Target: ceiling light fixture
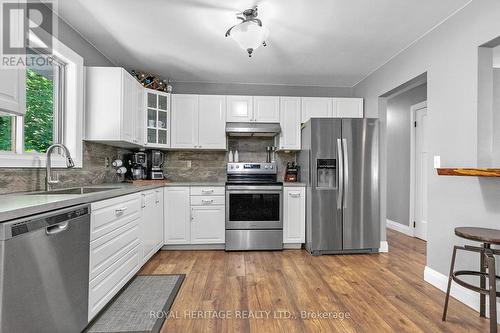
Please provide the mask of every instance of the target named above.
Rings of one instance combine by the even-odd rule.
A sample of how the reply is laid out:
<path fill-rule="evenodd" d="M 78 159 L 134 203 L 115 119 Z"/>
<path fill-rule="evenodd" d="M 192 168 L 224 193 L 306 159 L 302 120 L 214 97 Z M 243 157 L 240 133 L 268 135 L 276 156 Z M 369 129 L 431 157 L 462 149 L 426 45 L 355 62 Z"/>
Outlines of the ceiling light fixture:
<path fill-rule="evenodd" d="M 238 19 L 243 21 L 229 28 L 225 35 L 227 37 L 231 36 L 239 45 L 242 48 L 248 52 L 249 57 L 251 57 L 254 50 L 258 48 L 260 45 L 267 46 L 266 42 L 269 32 L 267 28 L 262 26 L 262 20 L 257 19 L 258 9 L 255 7 L 236 14 Z"/>

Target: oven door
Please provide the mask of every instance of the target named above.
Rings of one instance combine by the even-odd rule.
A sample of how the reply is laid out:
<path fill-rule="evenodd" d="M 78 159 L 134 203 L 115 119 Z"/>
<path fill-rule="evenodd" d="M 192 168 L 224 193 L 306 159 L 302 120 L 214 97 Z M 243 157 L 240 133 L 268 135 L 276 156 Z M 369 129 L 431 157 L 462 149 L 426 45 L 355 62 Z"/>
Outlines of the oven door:
<path fill-rule="evenodd" d="M 269 186 L 231 185 L 226 187 L 226 229 L 282 229 L 282 186 Z"/>

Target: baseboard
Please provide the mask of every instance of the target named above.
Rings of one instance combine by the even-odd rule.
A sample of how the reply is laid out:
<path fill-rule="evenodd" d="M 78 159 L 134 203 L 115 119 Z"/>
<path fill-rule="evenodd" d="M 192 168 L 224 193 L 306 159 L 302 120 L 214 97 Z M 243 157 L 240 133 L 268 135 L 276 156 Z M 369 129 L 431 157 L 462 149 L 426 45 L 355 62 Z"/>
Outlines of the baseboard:
<path fill-rule="evenodd" d="M 284 243 L 283 245 L 283 249 L 301 249 L 302 247 L 302 243 Z"/>
<path fill-rule="evenodd" d="M 394 221 L 387 219 L 386 222 L 386 226 L 391 229 L 402 233 L 412 237 L 414 237 L 413 231 L 410 227 Z"/>
<path fill-rule="evenodd" d="M 385 253 L 389 252 L 388 243 L 387 241 L 381 241 L 380 244 L 379 253 Z"/>
<path fill-rule="evenodd" d="M 160 249 L 163 250 L 224 250 L 225 248 L 225 244 L 187 244 L 185 245 L 165 245 Z"/>
<path fill-rule="evenodd" d="M 452 281 L 452 285 L 450 295 L 457 300 L 468 306 L 479 313 L 479 294 L 471 290 L 465 288 L 453 282 Z M 445 293 L 447 289 L 448 277 L 438 272 L 427 266 L 426 266 L 424 270 L 424 280 Z M 500 303 L 497 301 L 497 322 L 500 323 Z M 488 298 L 486 301 L 486 316 L 489 317 L 489 309 Z M 444 299 L 445 295 L 443 295 L 443 305 L 444 303 Z M 449 306 L 448 311 L 450 311 L 450 307 Z M 453 310 L 451 307 L 451 312 Z"/>

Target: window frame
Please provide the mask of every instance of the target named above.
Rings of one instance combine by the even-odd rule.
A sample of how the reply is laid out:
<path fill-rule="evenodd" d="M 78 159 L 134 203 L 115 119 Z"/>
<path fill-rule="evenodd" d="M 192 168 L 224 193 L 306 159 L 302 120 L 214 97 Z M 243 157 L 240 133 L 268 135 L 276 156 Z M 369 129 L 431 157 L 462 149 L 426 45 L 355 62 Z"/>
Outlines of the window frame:
<path fill-rule="evenodd" d="M 55 38 L 48 36 L 43 36 L 53 38 L 53 56 L 65 64 L 64 69 L 64 93 L 62 104 L 65 111 L 62 117 L 63 124 L 57 124 L 59 133 L 58 135 L 62 138 L 62 143 L 68 147 L 76 167 L 80 169 L 83 165 L 83 137 L 84 117 L 83 113 L 84 107 L 84 65 L 82 57 Z M 5 151 L 0 153 L 0 168 L 44 168 L 46 165 L 46 153 L 36 153 L 24 152 L 24 122 L 19 120 L 21 116 L 15 114 L 11 114 L 15 119 L 15 132 L 16 142 L 14 142 L 15 150 L 10 152 Z M 52 166 L 56 168 L 66 168 L 66 161 L 64 157 L 58 154 L 56 149 L 52 155 Z M 20 145 L 17 138 L 23 138 Z M 26 74 L 23 79 L 26 80 Z"/>

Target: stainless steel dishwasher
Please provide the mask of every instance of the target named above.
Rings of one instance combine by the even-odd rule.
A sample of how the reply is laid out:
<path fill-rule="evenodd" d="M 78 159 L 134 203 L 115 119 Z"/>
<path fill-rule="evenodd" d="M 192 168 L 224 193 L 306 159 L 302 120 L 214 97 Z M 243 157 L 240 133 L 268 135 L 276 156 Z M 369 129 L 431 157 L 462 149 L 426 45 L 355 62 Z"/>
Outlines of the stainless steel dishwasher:
<path fill-rule="evenodd" d="M 87 324 L 89 275 L 90 211 L 89 205 L 81 205 L 7 222 L 0 224 L 0 333 L 21 332 L 65 332 L 80 332 Z"/>

